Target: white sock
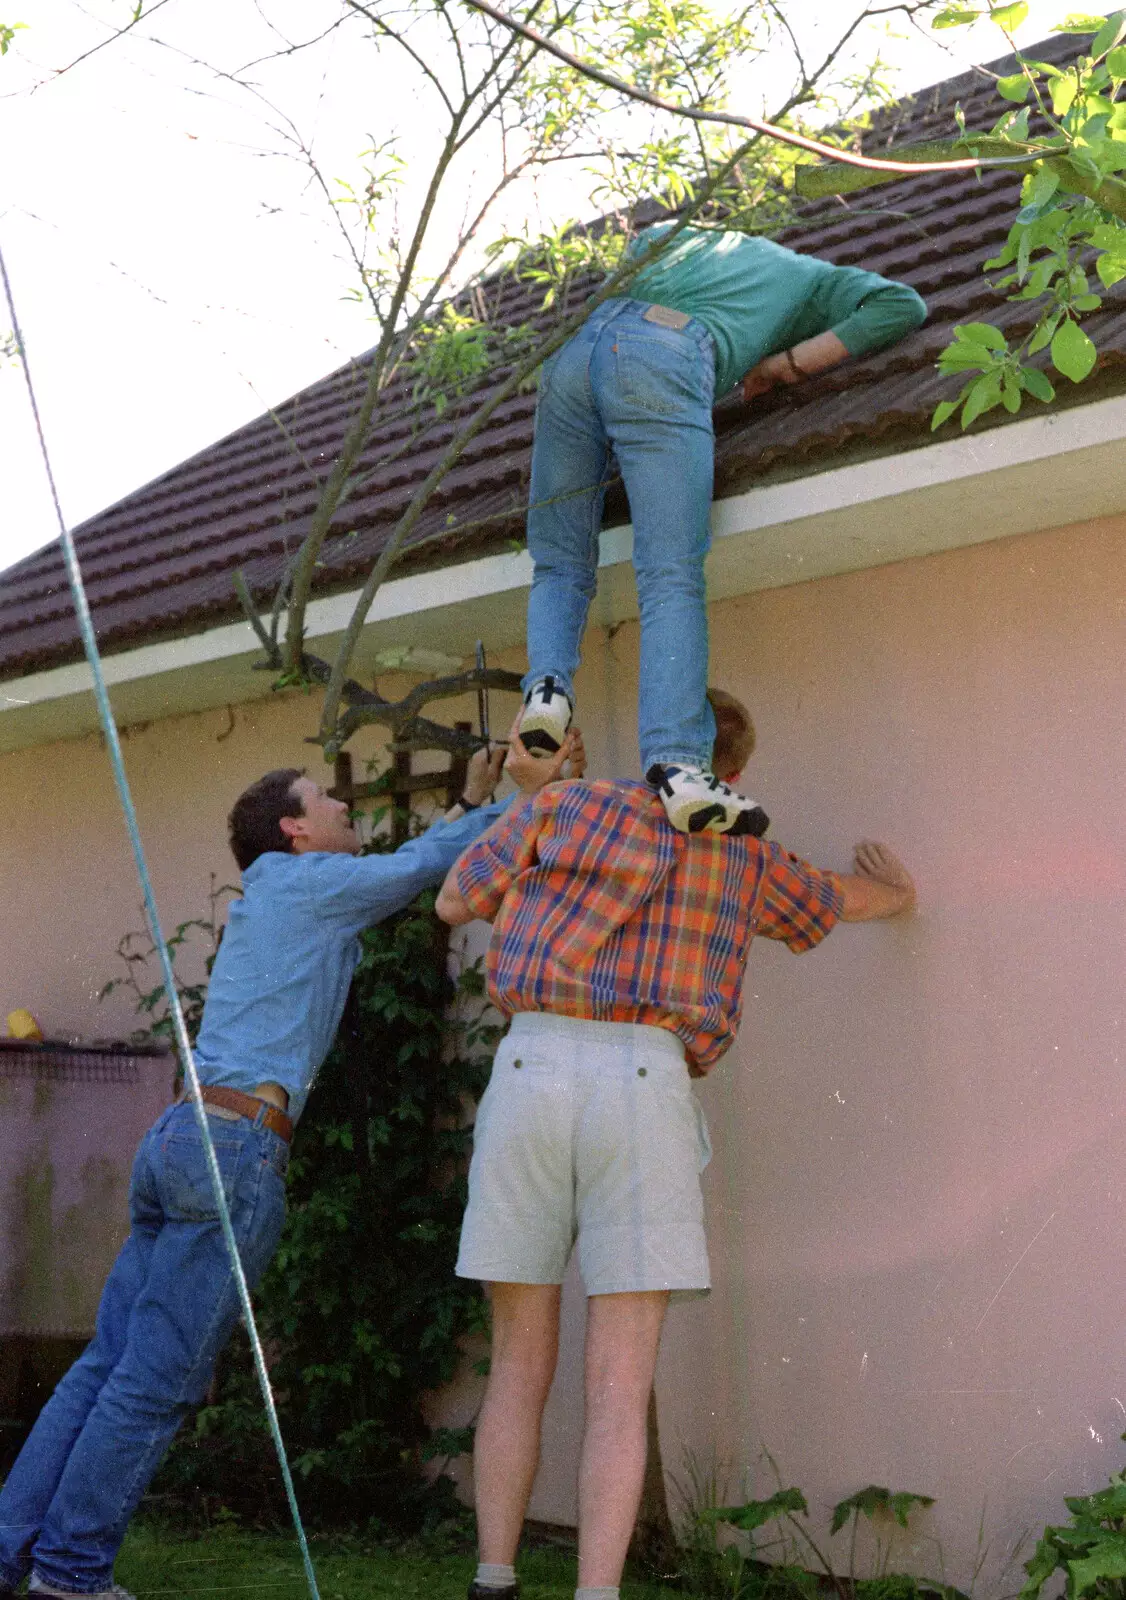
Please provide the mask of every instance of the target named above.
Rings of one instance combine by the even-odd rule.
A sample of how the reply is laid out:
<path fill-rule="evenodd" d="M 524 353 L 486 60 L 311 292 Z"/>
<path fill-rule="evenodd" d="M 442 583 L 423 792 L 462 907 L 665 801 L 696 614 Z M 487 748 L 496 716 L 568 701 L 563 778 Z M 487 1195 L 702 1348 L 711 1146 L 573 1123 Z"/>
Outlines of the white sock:
<path fill-rule="evenodd" d="M 500 1590 L 510 1587 L 516 1583 L 515 1566 L 482 1562 L 478 1565 L 475 1582 L 483 1587 Z"/>
<path fill-rule="evenodd" d="M 603 1587 L 577 1587 L 575 1593 L 575 1600 L 619 1600 L 619 1586 L 605 1586 Z"/>

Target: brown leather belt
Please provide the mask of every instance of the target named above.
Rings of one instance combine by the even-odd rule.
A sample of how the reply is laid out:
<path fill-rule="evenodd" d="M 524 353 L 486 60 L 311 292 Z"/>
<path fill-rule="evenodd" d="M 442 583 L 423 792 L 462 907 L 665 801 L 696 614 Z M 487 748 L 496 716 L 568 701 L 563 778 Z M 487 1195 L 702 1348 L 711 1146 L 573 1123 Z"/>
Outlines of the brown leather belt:
<path fill-rule="evenodd" d="M 228 1087 L 211 1085 L 201 1087 L 201 1097 L 204 1102 L 236 1113 L 253 1121 L 259 1121 L 259 1112 L 265 1111 L 260 1120 L 262 1125 L 288 1143 L 292 1140 L 294 1123 L 288 1115 L 266 1100 Z"/>

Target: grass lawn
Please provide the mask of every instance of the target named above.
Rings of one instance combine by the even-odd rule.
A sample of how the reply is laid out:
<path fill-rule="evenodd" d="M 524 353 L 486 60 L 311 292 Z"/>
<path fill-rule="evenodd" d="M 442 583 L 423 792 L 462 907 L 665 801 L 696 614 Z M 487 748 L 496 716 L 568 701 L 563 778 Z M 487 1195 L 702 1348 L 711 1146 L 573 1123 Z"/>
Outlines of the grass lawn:
<path fill-rule="evenodd" d="M 231 1530 L 213 1531 L 201 1537 L 180 1539 L 142 1523 L 131 1530 L 116 1564 L 115 1578 L 141 1600 L 224 1600 L 225 1596 L 247 1595 L 248 1600 L 302 1600 L 308 1594 L 303 1565 L 294 1537 Z M 313 1540 L 311 1548 L 322 1600 L 462 1600 L 476 1567 L 469 1555 L 432 1556 L 398 1553 L 345 1540 Z M 519 1570 L 524 1600 L 571 1600 L 575 1583 L 575 1555 L 549 1547 L 521 1553 Z M 629 1600 L 669 1600 L 670 1591 L 655 1585 L 626 1582 Z"/>

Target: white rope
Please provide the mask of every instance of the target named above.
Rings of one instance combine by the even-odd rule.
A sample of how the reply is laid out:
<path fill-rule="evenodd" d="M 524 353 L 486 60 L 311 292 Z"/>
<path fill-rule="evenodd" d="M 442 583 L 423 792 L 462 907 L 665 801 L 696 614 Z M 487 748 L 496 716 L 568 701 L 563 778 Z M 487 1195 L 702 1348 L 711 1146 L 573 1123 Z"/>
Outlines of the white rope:
<path fill-rule="evenodd" d="M 177 989 L 169 950 L 161 931 L 156 903 L 127 776 L 75 546 L 63 516 L 3 252 L 0 247 L 0 273 L 17 348 L 21 360 L 44 467 L 60 531 L 61 541 L 84 649 L 92 672 L 96 703 L 134 855 L 152 941 L 159 955 L 163 979 L 176 1039 L 200 1133 L 213 1192 L 253 1352 L 255 1367 L 301 1552 L 312 1600 L 321 1600 L 280 1429 L 276 1407 L 245 1274 L 239 1254 L 202 1097 L 200 1083 Z"/>

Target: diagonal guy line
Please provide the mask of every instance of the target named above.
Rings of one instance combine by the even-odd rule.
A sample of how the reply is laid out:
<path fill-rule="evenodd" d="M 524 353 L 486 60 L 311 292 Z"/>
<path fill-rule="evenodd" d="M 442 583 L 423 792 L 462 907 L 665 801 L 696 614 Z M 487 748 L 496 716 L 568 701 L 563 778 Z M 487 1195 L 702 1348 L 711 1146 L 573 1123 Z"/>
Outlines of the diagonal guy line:
<path fill-rule="evenodd" d="M 1041 1227 L 1014 1264 L 989 1302 L 973 1332 L 979 1331 L 981 1326 L 988 1314 L 1010 1280 L 1040 1237 L 1054 1219 L 1057 1212 L 1053 1212 Z"/>

